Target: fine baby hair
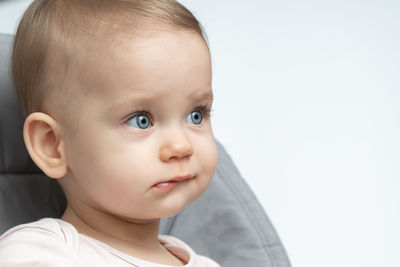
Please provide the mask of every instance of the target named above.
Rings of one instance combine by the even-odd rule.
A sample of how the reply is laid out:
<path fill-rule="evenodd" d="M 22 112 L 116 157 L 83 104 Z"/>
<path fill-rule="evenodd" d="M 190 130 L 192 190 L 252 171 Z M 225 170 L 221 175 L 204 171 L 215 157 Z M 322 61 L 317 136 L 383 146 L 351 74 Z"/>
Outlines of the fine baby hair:
<path fill-rule="evenodd" d="M 116 0 L 37 0 L 32 3 L 25 13 L 20 23 L 14 43 L 12 62 L 12 70 L 14 86 L 21 104 L 24 115 L 37 111 L 41 111 L 46 99 L 51 99 L 53 95 L 65 94 L 68 89 L 63 87 L 63 83 L 74 64 L 79 58 L 81 53 L 90 53 L 97 52 L 90 50 L 112 43 L 116 37 L 133 36 L 146 28 L 155 30 L 166 28 L 191 30 L 206 38 L 201 25 L 189 10 L 176 1 L 170 0 L 148 0 L 144 1 Z M 90 42 L 91 48 L 85 42 Z"/>

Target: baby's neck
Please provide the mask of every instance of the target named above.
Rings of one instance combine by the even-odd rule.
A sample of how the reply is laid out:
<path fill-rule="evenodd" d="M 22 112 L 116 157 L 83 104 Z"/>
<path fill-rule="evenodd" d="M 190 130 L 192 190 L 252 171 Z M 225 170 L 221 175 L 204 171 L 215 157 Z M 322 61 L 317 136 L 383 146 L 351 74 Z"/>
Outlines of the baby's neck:
<path fill-rule="evenodd" d="M 101 211 L 81 212 L 77 213 L 72 207 L 68 206 L 61 219 L 73 225 L 81 235 L 83 234 L 102 242 L 120 251 L 132 256 L 157 263 L 179 266 L 184 264 L 180 260 L 170 253 L 159 241 L 158 234 L 160 219 L 144 221 L 138 221 L 124 220 L 113 215 L 105 214 Z M 84 216 L 79 215 L 84 213 Z"/>

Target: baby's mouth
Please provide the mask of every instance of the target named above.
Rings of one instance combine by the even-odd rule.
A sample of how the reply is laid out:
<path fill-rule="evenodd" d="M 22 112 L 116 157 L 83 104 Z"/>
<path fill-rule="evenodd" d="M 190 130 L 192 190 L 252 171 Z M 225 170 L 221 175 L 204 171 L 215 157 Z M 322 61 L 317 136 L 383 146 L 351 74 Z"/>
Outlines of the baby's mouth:
<path fill-rule="evenodd" d="M 178 176 L 171 179 L 167 181 L 163 181 L 158 183 L 153 186 L 154 187 L 159 190 L 163 192 L 166 192 L 170 190 L 176 186 L 176 184 L 187 181 L 195 177 L 191 175 L 184 175 L 182 176 Z"/>

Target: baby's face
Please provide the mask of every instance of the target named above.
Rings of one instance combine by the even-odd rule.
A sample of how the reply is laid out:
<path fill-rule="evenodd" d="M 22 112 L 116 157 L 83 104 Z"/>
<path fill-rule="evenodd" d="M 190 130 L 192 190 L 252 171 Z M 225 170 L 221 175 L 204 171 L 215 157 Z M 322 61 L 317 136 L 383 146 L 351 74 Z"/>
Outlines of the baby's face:
<path fill-rule="evenodd" d="M 214 173 L 217 161 L 217 152 L 208 115 L 212 102 L 211 77 L 211 65 L 209 52 L 201 37 L 196 33 L 182 30 L 177 32 L 158 31 L 150 35 L 125 40 L 119 45 L 107 49 L 95 56 L 89 55 L 82 59 L 75 82 L 70 85 L 80 87 L 85 93 L 76 93 L 72 111 L 67 114 L 69 120 L 77 124 L 74 128 L 62 127 L 68 165 L 68 174 L 60 180 L 70 205 L 79 211 L 94 209 L 126 219 L 151 219 L 170 216 L 180 211 L 183 207 L 197 198 L 205 191 Z"/>

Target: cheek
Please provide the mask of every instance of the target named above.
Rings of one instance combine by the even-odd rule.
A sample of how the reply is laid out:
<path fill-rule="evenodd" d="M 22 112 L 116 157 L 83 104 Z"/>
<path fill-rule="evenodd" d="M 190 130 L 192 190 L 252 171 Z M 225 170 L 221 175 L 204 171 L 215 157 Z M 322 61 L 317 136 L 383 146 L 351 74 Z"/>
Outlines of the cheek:
<path fill-rule="evenodd" d="M 106 146 L 104 146 L 96 153 L 93 164 L 94 171 L 97 175 L 102 177 L 106 180 L 111 181 L 119 185 L 123 188 L 132 186 L 133 182 L 136 186 L 146 185 L 155 174 L 153 172 L 154 168 L 150 168 L 147 166 L 155 165 L 151 161 L 151 154 L 148 149 L 144 149 L 139 145 L 129 144 L 123 145 L 110 143 Z"/>
<path fill-rule="evenodd" d="M 214 139 L 213 137 L 206 142 L 204 142 L 198 147 L 199 153 L 199 158 L 200 164 L 205 175 L 209 176 L 210 181 L 214 173 L 217 165 L 218 157 L 218 153 Z"/>
<path fill-rule="evenodd" d="M 127 143 L 121 142 L 109 135 L 91 134 L 85 134 L 83 131 L 79 133 L 79 138 L 70 139 L 68 144 L 66 144 L 67 158 L 69 168 L 71 172 L 76 178 L 80 179 L 84 178 L 86 183 L 90 183 L 97 187 L 106 186 L 117 183 L 123 185 L 129 181 L 135 180 L 136 177 L 144 177 L 149 174 L 144 173 L 145 170 L 143 166 L 148 166 L 147 160 L 149 156 L 147 151 Z M 140 181 L 135 181 L 139 183 Z"/>

